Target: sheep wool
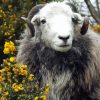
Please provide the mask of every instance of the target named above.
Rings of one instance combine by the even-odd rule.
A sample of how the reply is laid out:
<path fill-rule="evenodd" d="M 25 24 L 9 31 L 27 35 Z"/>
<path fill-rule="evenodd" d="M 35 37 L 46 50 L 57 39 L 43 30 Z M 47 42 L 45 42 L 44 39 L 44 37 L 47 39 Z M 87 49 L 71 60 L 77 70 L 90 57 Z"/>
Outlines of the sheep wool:
<path fill-rule="evenodd" d="M 85 31 L 85 33 L 83 36 L 80 32 L 82 26 L 82 22 L 81 24 L 76 20 L 77 18 L 81 20 L 83 23 L 84 19 L 77 13 L 73 12 L 70 6 L 61 2 L 53 2 L 41 6 L 41 5 L 37 6 L 35 10 L 35 14 L 31 15 L 34 11 L 31 11 L 26 19 L 24 17 L 24 19 L 28 21 L 28 25 L 18 48 L 17 61 L 19 63 L 28 65 L 30 72 L 34 74 L 37 78 L 40 84 L 40 87 L 45 85 L 48 84 L 50 85 L 50 90 L 47 96 L 47 100 L 100 100 L 100 36 L 89 29 Z M 75 23 L 70 21 L 73 17 L 76 19 Z M 60 20 L 58 21 L 62 23 L 61 24 L 60 27 L 55 19 Z M 60 9 L 61 10 L 55 13 L 56 9 Z M 30 30 L 33 28 L 34 32 Z M 66 24 L 69 27 L 65 27 Z M 61 27 L 62 24 L 64 27 Z M 52 12 L 52 16 L 50 15 Z M 55 7 L 54 9 L 52 8 Z"/>

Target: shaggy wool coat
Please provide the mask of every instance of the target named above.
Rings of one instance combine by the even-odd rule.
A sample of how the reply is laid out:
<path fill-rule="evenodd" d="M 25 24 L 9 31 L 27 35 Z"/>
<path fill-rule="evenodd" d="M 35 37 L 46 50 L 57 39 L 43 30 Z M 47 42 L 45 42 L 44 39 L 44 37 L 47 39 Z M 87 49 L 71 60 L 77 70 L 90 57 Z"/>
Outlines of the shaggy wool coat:
<path fill-rule="evenodd" d="M 33 37 L 25 38 L 23 39 L 19 47 L 17 58 L 17 61 L 21 64 L 27 64 L 30 69 L 30 72 L 35 74 L 35 75 L 40 83 L 40 86 L 44 86 L 45 84 L 49 84 L 51 88 L 48 94 L 47 100 L 100 100 L 100 37 L 94 33 L 89 33 L 89 34 L 82 36 L 80 35 L 76 37 L 75 38 L 73 41 L 73 45 L 71 49 L 68 52 L 64 53 L 58 52 L 48 47 L 46 47 L 44 43 L 40 42 L 36 42 Z"/>

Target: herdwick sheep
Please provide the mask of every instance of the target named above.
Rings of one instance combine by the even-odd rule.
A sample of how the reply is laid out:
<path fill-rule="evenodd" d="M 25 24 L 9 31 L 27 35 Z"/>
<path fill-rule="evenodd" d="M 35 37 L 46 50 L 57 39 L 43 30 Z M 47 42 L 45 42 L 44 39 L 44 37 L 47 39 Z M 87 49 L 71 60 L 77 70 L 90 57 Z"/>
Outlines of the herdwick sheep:
<path fill-rule="evenodd" d="M 24 37 L 21 41 L 18 50 L 17 59 L 18 63 L 23 64 L 27 64 L 29 68 L 31 73 L 34 73 L 40 83 L 40 86 L 44 86 L 45 84 L 49 84 L 50 86 L 50 90 L 47 97 L 47 100 L 100 100 L 100 37 L 95 33 L 91 31 L 88 27 L 88 21 L 86 17 L 83 17 L 79 14 L 74 12 L 69 5 L 64 3 L 65 2 L 52 2 L 44 5 L 38 5 L 32 9 L 29 13 L 27 18 L 23 17 L 22 17 L 27 23 L 27 27 L 24 35 L 22 36 Z"/>

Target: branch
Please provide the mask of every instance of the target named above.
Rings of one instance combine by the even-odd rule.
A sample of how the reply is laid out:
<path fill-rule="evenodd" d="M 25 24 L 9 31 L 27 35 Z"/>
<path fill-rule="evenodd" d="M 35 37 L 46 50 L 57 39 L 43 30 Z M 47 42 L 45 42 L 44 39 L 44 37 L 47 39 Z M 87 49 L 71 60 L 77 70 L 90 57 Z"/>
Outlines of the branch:
<path fill-rule="evenodd" d="M 92 16 L 96 21 L 99 25 L 100 23 L 100 14 L 96 11 L 94 7 L 90 1 L 91 0 L 84 0 L 87 5 L 88 8 Z"/>
<path fill-rule="evenodd" d="M 98 12 L 98 14 L 100 10 L 99 5 L 99 4 L 98 0 L 96 0 L 96 4 Z"/>

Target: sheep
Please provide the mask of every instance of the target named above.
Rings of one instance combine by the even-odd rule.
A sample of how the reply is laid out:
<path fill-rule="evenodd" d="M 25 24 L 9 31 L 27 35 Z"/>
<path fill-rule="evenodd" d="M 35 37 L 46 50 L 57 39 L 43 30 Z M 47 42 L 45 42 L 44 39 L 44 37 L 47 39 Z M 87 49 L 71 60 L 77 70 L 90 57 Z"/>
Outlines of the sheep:
<path fill-rule="evenodd" d="M 17 61 L 19 63 L 28 65 L 30 72 L 34 74 L 37 78 L 40 84 L 40 87 L 49 84 L 50 88 L 49 92 L 47 96 L 47 100 L 100 100 L 100 36 L 97 34 L 91 31 L 88 20 L 86 17 L 82 17 L 79 13 L 74 12 L 69 5 L 64 3 L 65 2 L 53 2 L 42 5 L 39 5 L 34 7 L 29 13 L 27 18 L 23 17 L 22 17 L 27 23 L 26 31 L 25 32 L 18 48 Z"/>

